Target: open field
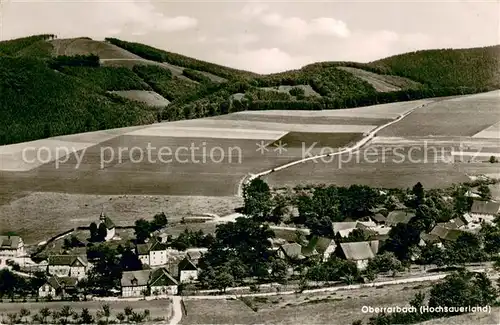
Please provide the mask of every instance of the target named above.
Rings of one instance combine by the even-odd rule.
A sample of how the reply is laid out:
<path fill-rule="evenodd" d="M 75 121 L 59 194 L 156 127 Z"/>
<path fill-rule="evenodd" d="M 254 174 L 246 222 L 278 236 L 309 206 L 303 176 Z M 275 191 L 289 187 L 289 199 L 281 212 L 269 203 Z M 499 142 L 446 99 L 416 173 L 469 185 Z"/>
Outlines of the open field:
<path fill-rule="evenodd" d="M 380 136 L 427 136 L 431 135 L 436 136 L 472 136 L 500 121 L 500 90 L 491 92 L 461 97 L 437 102 L 418 109 L 401 121 L 386 128 L 379 133 Z"/>
<path fill-rule="evenodd" d="M 360 69 L 349 67 L 339 67 L 337 68 L 351 73 L 357 77 L 369 83 L 379 92 L 385 92 L 396 91 L 400 90 L 404 88 L 414 87 L 420 85 L 417 82 L 401 77 L 389 75 L 380 75 L 375 73 Z"/>
<path fill-rule="evenodd" d="M 153 91 L 135 90 L 126 90 L 124 91 L 112 91 L 110 92 L 123 97 L 132 100 L 145 103 L 149 106 L 154 107 L 164 107 L 171 103 L 169 101 L 159 94 Z"/>
<path fill-rule="evenodd" d="M 272 145 L 278 145 L 280 142 L 286 146 L 286 148 L 308 148 L 312 146 L 317 147 L 337 148 L 351 145 L 362 139 L 363 134 L 359 133 L 323 133 L 301 132 L 290 132 L 285 135 L 274 142 Z"/>
<path fill-rule="evenodd" d="M 500 122 L 497 123 L 473 135 L 474 138 L 486 138 L 499 139 L 500 137 Z"/>
<path fill-rule="evenodd" d="M 101 309 L 101 306 L 107 303 L 110 305 L 111 311 L 111 315 L 110 320 L 115 318 L 117 313 L 123 313 L 124 308 L 129 306 L 132 307 L 135 312 L 142 312 L 147 309 L 150 311 L 151 319 L 160 318 L 167 320 L 171 317 L 172 310 L 170 300 L 163 300 L 139 301 L 119 301 L 101 302 L 97 301 L 75 302 L 54 302 L 32 303 L 0 303 L 0 318 L 9 313 L 18 313 L 23 308 L 28 309 L 31 313 L 31 315 L 38 313 L 40 309 L 46 307 L 53 311 L 59 311 L 63 306 L 67 305 L 71 307 L 73 311 L 80 313 L 83 308 L 88 308 L 90 313 L 95 317 L 97 311 Z"/>
<path fill-rule="evenodd" d="M 132 225 L 137 218 L 151 219 L 155 214 L 163 211 L 167 216 L 170 222 L 178 222 L 184 217 L 199 216 L 205 213 L 212 213 L 220 215 L 224 215 L 232 213 L 234 209 L 242 205 L 242 199 L 237 197 L 183 196 L 143 195 L 94 195 L 41 192 L 35 192 L 13 200 L 9 203 L 0 206 L 0 231 L 12 230 L 21 235 L 27 244 L 35 244 L 62 232 L 78 226 L 87 226 L 92 222 L 97 220 L 102 210 L 119 226 Z M 183 231 L 186 227 L 180 225 L 172 227 L 173 234 Z M 199 224 L 189 224 L 190 229 Z"/>
<path fill-rule="evenodd" d="M 112 44 L 101 41 L 97 41 L 83 38 L 75 38 L 71 39 L 55 39 L 50 41 L 54 48 L 54 55 L 65 55 L 69 56 L 78 55 L 87 55 L 91 53 L 97 55 L 102 59 L 141 59 L 140 57 L 132 53 Z"/>
<path fill-rule="evenodd" d="M 235 120 L 244 121 L 267 122 L 276 122 L 288 124 L 316 124 L 323 125 L 321 124 L 334 125 L 382 125 L 391 121 L 391 119 L 385 118 L 373 118 L 332 116 L 295 116 L 291 115 L 287 116 L 276 116 L 267 114 L 263 111 L 262 114 L 248 114 L 234 113 L 210 118 L 217 120 Z"/>
<path fill-rule="evenodd" d="M 253 324 L 257 323 L 274 324 L 350 324 L 354 321 L 360 319 L 367 321 L 373 314 L 360 312 L 363 306 L 379 307 L 384 306 L 407 306 L 410 299 L 419 291 L 425 292 L 429 290 L 429 284 L 410 285 L 397 285 L 378 288 L 368 288 L 331 293 L 291 295 L 281 296 L 248 298 L 252 305 L 258 308 L 256 313 L 240 300 L 228 300 L 224 301 L 216 300 L 185 301 L 187 315 L 182 319 L 182 324 Z"/>
<path fill-rule="evenodd" d="M 405 102 L 401 102 L 360 107 L 348 109 L 330 110 L 312 111 L 306 110 L 302 111 L 296 110 L 291 110 L 287 111 L 283 110 L 253 111 L 243 111 L 234 114 L 251 115 L 267 115 L 281 117 L 286 116 L 315 117 L 319 118 L 324 117 L 345 117 L 360 118 L 393 119 L 406 112 L 416 107 L 426 103 L 432 103 L 438 99 L 424 99 L 422 100 L 418 100 Z"/>

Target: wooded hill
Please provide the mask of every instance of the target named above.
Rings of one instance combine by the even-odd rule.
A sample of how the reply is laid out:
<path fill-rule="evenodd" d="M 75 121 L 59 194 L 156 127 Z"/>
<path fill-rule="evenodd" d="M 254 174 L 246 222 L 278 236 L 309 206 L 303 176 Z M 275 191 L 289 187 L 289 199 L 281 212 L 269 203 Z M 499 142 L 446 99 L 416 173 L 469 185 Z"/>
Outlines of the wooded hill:
<path fill-rule="evenodd" d="M 337 109 L 438 96 L 445 96 L 486 91 L 500 88 L 500 46 L 454 50 L 429 50 L 398 55 L 366 64 L 351 62 L 323 62 L 307 65 L 301 69 L 266 75 L 261 75 L 199 60 L 142 44 L 109 38 L 103 42 L 84 37 L 73 39 L 57 39 L 55 35 L 39 35 L 0 42 L 0 145 L 32 140 L 53 136 L 148 123 L 158 120 L 174 120 L 218 115 L 241 110 L 286 109 Z M 128 100 L 110 93 L 117 90 L 141 90 L 154 91 L 171 101 L 170 105 L 159 110 L 142 103 Z"/>

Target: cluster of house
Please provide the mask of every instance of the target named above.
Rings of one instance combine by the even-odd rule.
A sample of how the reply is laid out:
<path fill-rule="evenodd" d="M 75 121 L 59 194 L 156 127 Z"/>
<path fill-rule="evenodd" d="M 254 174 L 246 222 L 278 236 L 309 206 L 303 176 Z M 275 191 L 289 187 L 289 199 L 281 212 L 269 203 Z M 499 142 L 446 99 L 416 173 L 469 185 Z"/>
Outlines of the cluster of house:
<path fill-rule="evenodd" d="M 321 260 L 326 260 L 333 254 L 341 258 L 354 262 L 361 271 L 368 266 L 368 261 L 378 253 L 380 243 L 386 240 L 392 227 L 398 224 L 407 224 L 415 217 L 415 213 L 404 209 L 398 209 L 385 216 L 375 211 L 373 216 L 362 220 L 354 221 L 350 220 L 332 223 L 333 232 L 336 238 L 347 238 L 355 229 L 364 229 L 374 240 L 358 242 L 341 242 L 337 245 L 334 239 L 323 237 L 314 237 L 308 241 L 298 239 L 296 233 L 290 233 L 287 239 L 281 238 L 272 242 L 274 248 L 280 257 L 286 259 L 300 260 L 313 256 L 319 256 Z M 482 222 L 491 223 L 500 212 L 500 202 L 474 200 L 470 212 L 461 217 L 454 218 L 445 223 L 439 223 L 428 233 L 421 233 L 420 245 L 433 244 L 441 247 L 445 241 L 455 241 L 464 232 L 475 232 L 479 230 Z M 304 235 L 309 234 L 305 230 Z"/>

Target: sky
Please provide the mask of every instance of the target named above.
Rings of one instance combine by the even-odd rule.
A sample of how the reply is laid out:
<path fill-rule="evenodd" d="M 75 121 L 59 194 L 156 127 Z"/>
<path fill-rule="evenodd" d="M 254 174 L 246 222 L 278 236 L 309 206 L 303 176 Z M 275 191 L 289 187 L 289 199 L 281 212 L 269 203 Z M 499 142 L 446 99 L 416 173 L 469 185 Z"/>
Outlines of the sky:
<path fill-rule="evenodd" d="M 132 0 L 84 0 L 28 0 L 24 1 L 0 0 L 0 40 L 50 32 L 61 38 L 86 36 L 98 40 L 108 37 L 114 37 L 129 41 L 139 42 L 215 63 L 260 73 L 270 73 L 299 68 L 306 64 L 319 61 L 349 61 L 368 62 L 392 55 L 421 49 L 440 48 L 462 48 L 500 44 L 500 1 L 409 1 L 405 0 L 393 1 L 274 1 L 270 2 L 186 0 L 182 1 Z"/>

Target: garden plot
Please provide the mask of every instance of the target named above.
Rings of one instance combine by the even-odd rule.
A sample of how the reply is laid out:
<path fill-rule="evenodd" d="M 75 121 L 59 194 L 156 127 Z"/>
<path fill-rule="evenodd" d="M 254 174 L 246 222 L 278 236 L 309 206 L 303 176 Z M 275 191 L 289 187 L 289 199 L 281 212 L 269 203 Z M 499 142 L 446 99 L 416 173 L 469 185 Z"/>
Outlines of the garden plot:
<path fill-rule="evenodd" d="M 135 90 L 127 90 L 123 91 L 113 91 L 109 92 L 125 98 L 131 100 L 144 103 L 149 106 L 154 107 L 164 107 L 169 105 L 171 101 L 169 101 L 159 94 L 153 91 Z"/>
<path fill-rule="evenodd" d="M 394 136 L 398 137 L 415 136 L 472 136 L 500 121 L 500 102 L 499 91 L 492 92 L 449 99 L 437 102 L 417 109 L 403 120 L 390 126 L 379 132 L 379 136 Z"/>

